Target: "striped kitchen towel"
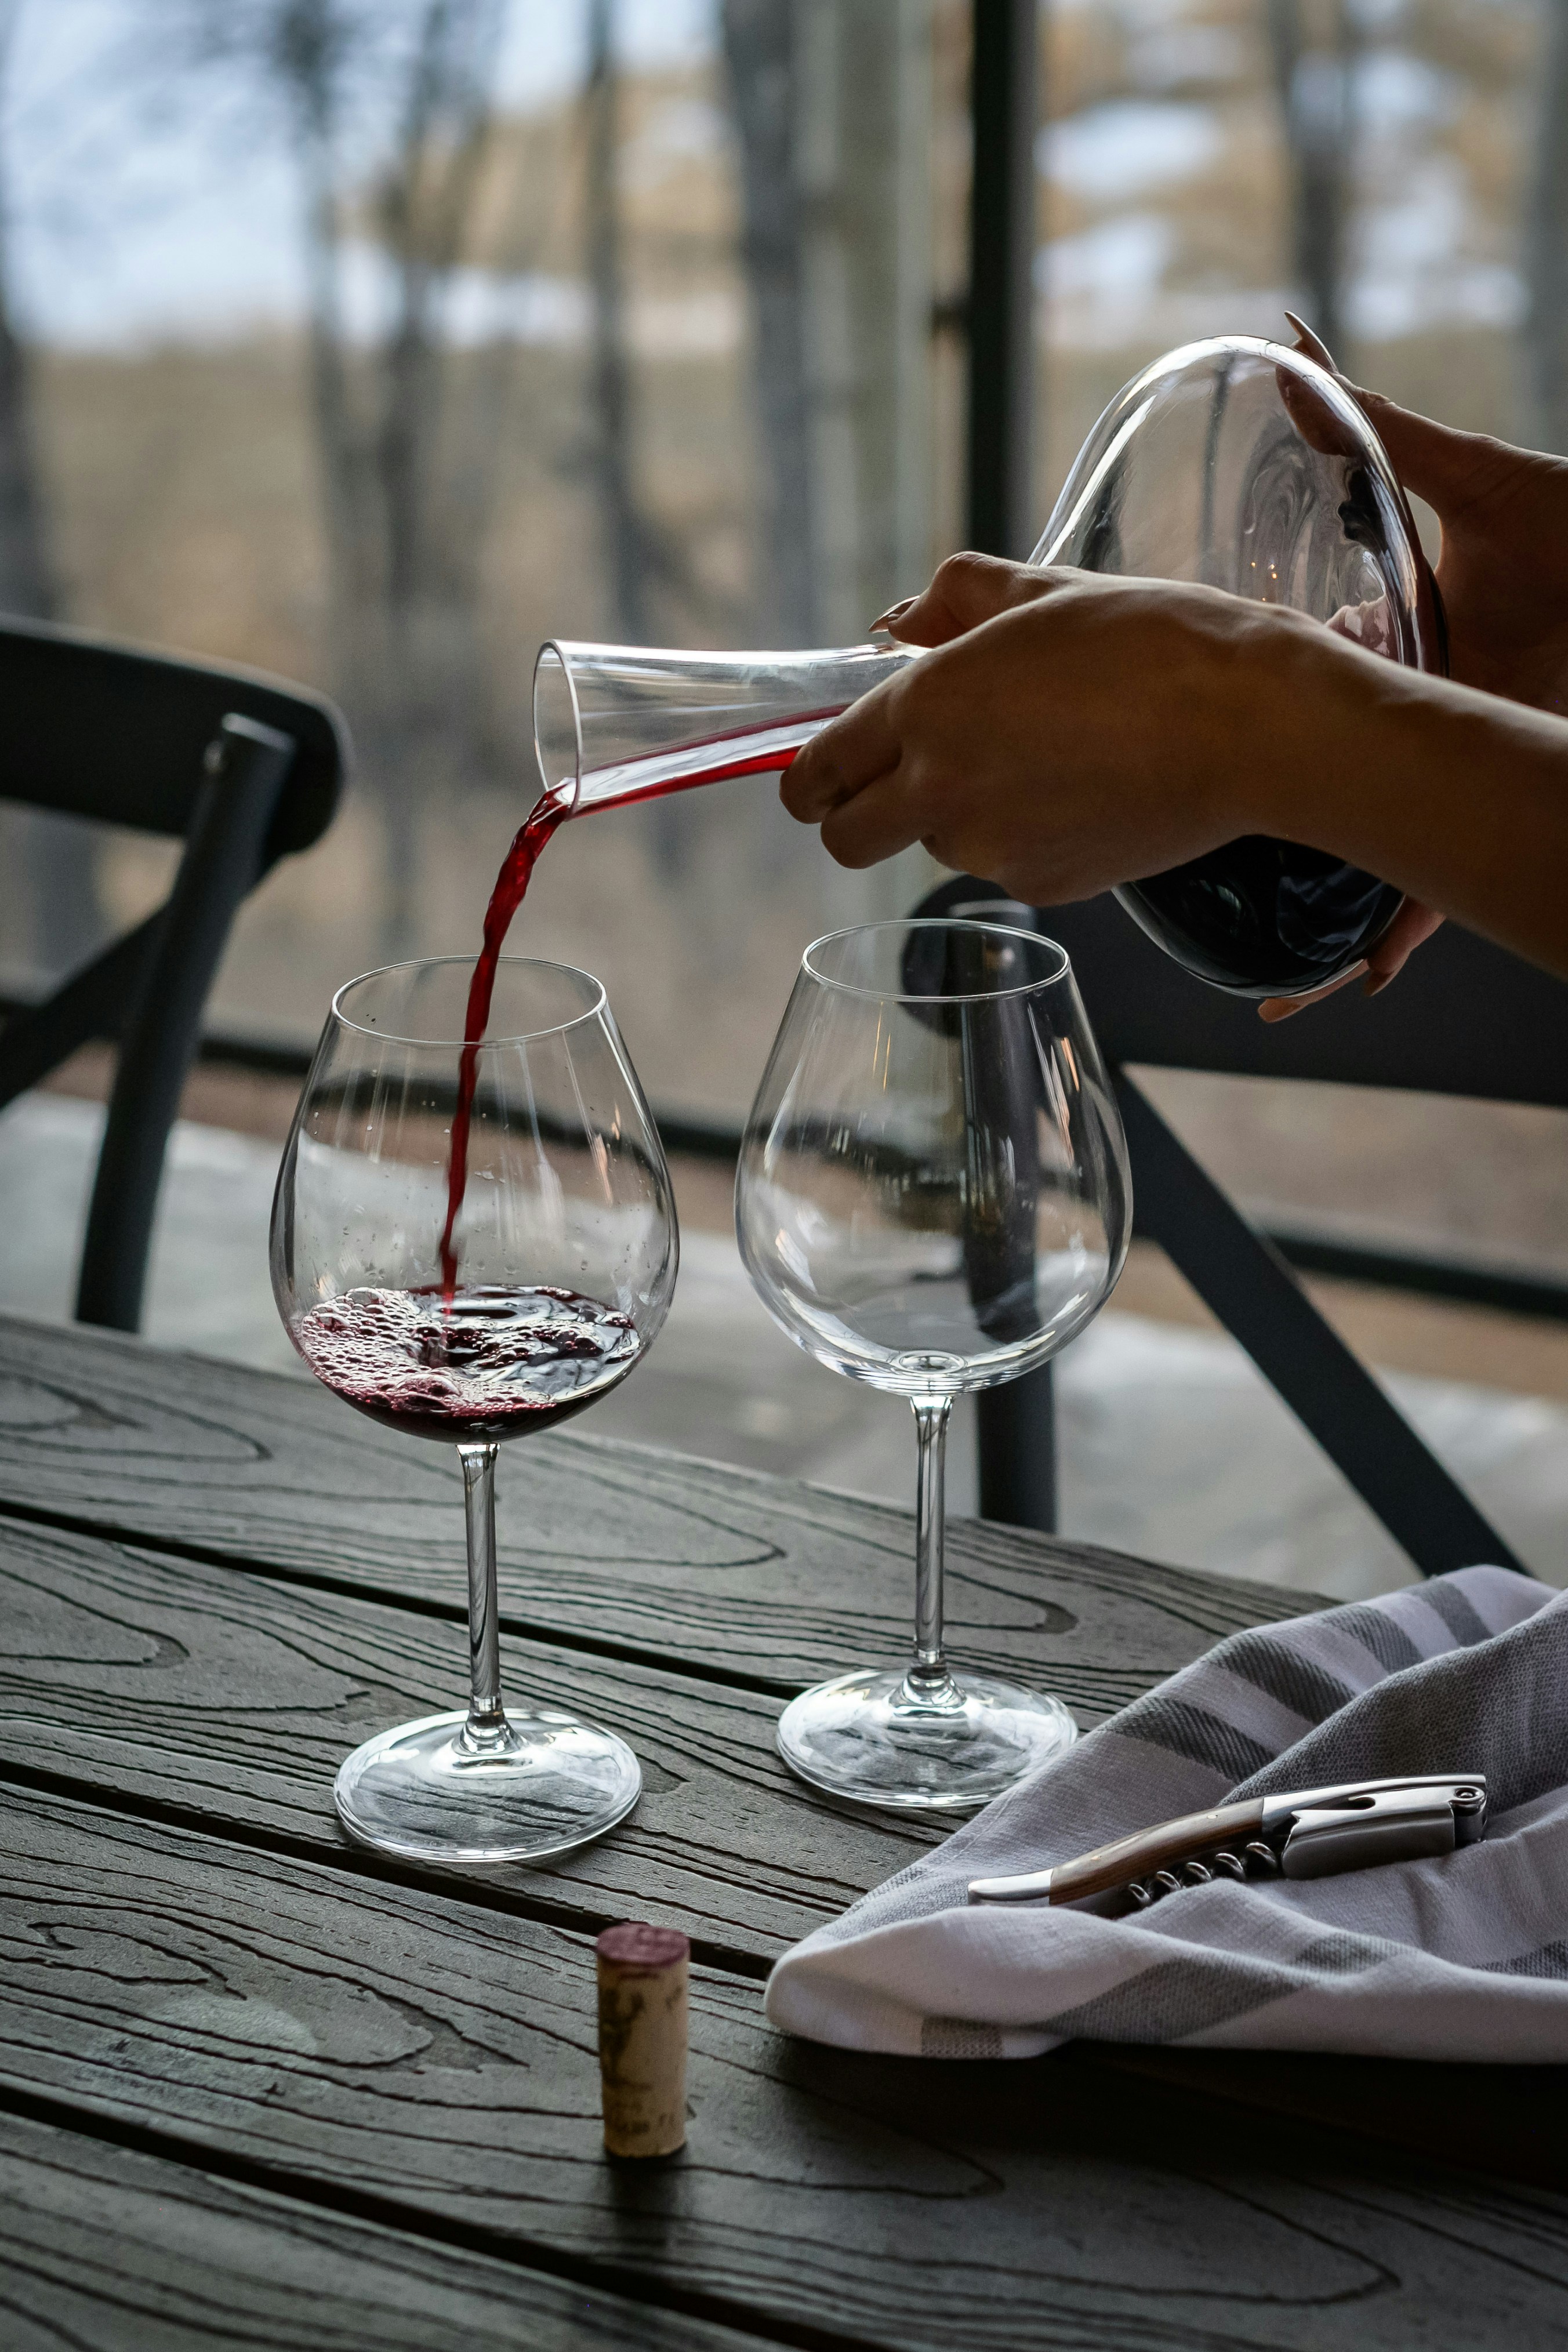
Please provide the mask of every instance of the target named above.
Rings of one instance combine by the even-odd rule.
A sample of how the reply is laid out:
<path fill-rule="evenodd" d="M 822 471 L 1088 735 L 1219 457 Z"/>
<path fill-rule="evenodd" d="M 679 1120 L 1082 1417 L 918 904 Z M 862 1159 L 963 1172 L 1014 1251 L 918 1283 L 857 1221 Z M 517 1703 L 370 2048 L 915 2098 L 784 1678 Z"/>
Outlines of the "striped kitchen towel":
<path fill-rule="evenodd" d="M 1381 1598 L 1240 1633 L 1142 1697 L 783 1958 L 767 1987 L 768 2017 L 784 2030 L 842 2047 L 936 2057 L 1027 2057 L 1069 2039 L 1345 2052 L 1447 2060 L 1568 2061 L 1568 1596 L 1510 1570 L 1477 1566 Z M 1485 1772 L 1490 1806 L 1485 1841 L 1447 1855 L 1309 1881 L 1214 1882 L 1169 1895 L 1146 1912 L 1111 1919 L 1078 1908 L 968 1906 L 967 1880 L 1050 1866 L 1139 1828 L 1241 1796 L 1414 1772 Z"/>

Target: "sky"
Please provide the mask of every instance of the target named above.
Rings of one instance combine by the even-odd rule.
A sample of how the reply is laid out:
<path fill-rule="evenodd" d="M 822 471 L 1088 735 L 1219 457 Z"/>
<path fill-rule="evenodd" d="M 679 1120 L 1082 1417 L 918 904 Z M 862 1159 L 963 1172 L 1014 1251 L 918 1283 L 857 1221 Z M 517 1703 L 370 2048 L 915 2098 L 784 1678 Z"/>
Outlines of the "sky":
<path fill-rule="evenodd" d="M 64 348 L 132 348 L 169 337 L 216 342 L 259 322 L 289 322 L 302 316 L 297 184 L 279 130 L 237 68 L 206 68 L 196 77 L 180 63 L 176 36 L 186 13 L 175 0 L 20 0 L 0 125 L 5 212 L 15 304 L 26 332 Z M 582 80 L 587 9 L 581 0 L 510 0 L 498 79 L 502 104 L 522 110 L 563 95 Z M 620 57 L 633 69 L 673 66 L 710 53 L 716 37 L 716 0 L 617 0 L 616 36 Z"/>
<path fill-rule="evenodd" d="M 25 333 L 59 348 L 132 350 L 170 339 L 218 344 L 259 325 L 289 325 L 304 315 L 298 189 L 279 118 L 241 68 L 191 69 L 179 43 L 197 0 L 18 0 L 8 79 L 0 99 L 0 191 L 15 307 Z M 1184 23 L 1178 0 L 1150 0 L 1146 29 L 1128 53 L 1136 91 L 1094 104 L 1040 133 L 1039 167 L 1098 215 L 1042 250 L 1036 275 L 1057 340 L 1115 346 L 1143 335 L 1183 340 L 1194 299 L 1208 318 L 1217 296 L 1172 297 L 1162 292 L 1174 236 L 1157 206 L 1161 193 L 1207 169 L 1224 143 L 1215 107 L 1173 95 L 1214 29 Z M 1452 79 L 1389 42 L 1362 51 L 1354 102 L 1375 184 L 1365 187 L 1353 234 L 1347 308 L 1354 330 L 1372 338 L 1454 320 L 1506 327 L 1518 322 L 1524 294 L 1513 268 L 1468 255 L 1470 193 L 1459 161 L 1433 148 L 1457 105 Z M 501 105 L 522 111 L 569 94 L 584 78 L 586 0 L 509 0 L 498 82 Z M 468 272 L 450 324 L 460 339 L 503 331 L 526 341 L 580 341 L 586 315 L 584 289 L 551 280 L 494 284 Z M 616 39 L 632 70 L 696 62 L 716 46 L 718 0 L 616 0 Z M 740 332 L 738 320 L 650 317 L 637 323 L 647 348 L 719 349 Z M 385 264 L 369 248 L 348 257 L 353 327 L 374 333 L 386 301 Z M 1232 327 L 1278 311 L 1280 289 L 1226 289 Z M 1228 51 L 1195 59 L 1222 81 L 1242 68 Z"/>

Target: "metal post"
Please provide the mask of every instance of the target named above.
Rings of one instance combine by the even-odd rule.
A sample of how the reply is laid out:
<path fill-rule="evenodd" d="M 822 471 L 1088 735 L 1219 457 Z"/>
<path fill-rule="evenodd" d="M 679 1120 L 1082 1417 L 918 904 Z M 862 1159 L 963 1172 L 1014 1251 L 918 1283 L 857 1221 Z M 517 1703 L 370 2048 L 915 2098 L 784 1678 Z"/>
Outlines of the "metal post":
<path fill-rule="evenodd" d="M 1058 1524 L 1057 1450 L 1052 1364 L 1047 1363 L 1036 1371 L 977 1395 L 978 1505 L 981 1517 L 1052 1534 Z"/>
<path fill-rule="evenodd" d="M 1036 213 L 1035 140 L 1037 125 L 1037 0 L 973 0 L 972 83 L 973 162 L 968 315 L 967 538 L 974 550 L 1022 559 L 1038 537 L 1033 483 L 1033 271 Z"/>
<path fill-rule="evenodd" d="M 1033 271 L 1036 213 L 1035 142 L 1037 125 L 1037 22 L 1036 0 L 973 0 L 972 80 L 973 164 L 968 317 L 967 540 L 978 551 L 1022 559 L 1038 537 L 1033 483 Z M 983 1516 L 1050 1533 L 1056 1525 L 1056 1449 L 1052 1375 L 1049 1367 L 977 1398 L 980 1506 Z"/>

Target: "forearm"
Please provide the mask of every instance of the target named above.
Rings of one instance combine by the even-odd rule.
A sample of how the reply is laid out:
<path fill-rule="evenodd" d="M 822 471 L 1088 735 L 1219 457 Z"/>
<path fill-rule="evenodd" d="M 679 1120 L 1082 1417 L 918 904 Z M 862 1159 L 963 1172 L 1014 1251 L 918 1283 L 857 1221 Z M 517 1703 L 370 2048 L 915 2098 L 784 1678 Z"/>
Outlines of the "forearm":
<path fill-rule="evenodd" d="M 1568 979 L 1568 721 L 1474 690 L 1376 664 L 1368 656 L 1352 655 L 1354 669 L 1341 679 L 1326 726 L 1324 700 L 1315 692 L 1283 730 L 1282 756 L 1258 768 L 1248 826 L 1300 840 L 1351 859 L 1477 931 Z"/>
<path fill-rule="evenodd" d="M 1186 863 L 1243 834 L 1273 835 L 1316 846 L 1388 879 L 1412 898 L 1568 978 L 1568 720 L 1387 662 L 1297 613 L 1188 584 L 994 565 L 965 557 L 945 565 L 928 596 L 976 604 L 925 658 L 854 706 L 803 751 L 782 788 L 792 814 L 822 824 L 824 844 L 843 864 L 865 867 L 919 840 L 943 864 L 1000 883 L 1011 895 L 1040 907 L 1064 903 Z"/>

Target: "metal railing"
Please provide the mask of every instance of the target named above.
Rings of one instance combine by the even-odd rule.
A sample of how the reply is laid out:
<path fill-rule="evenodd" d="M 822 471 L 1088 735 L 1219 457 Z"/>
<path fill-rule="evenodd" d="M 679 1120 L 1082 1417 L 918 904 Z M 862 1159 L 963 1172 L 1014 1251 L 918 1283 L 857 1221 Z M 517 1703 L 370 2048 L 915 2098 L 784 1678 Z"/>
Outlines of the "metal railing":
<path fill-rule="evenodd" d="M 1256 1226 L 1295 1270 L 1385 1289 L 1483 1307 L 1516 1316 L 1568 1322 L 1568 1276 L 1524 1261 L 1490 1255 L 1434 1250 L 1358 1231 L 1343 1221 L 1277 1216 L 1267 1212 L 1252 1216 Z M 203 1035 L 198 1062 L 302 1083 L 311 1060 L 311 1049 L 282 1038 L 215 1029 Z M 678 1108 L 654 1106 L 655 1119 L 668 1155 L 733 1165 L 742 1139 L 741 1126 Z M 0 1016 L 26 1008 L 36 998 L 13 987 L 0 991 Z"/>

